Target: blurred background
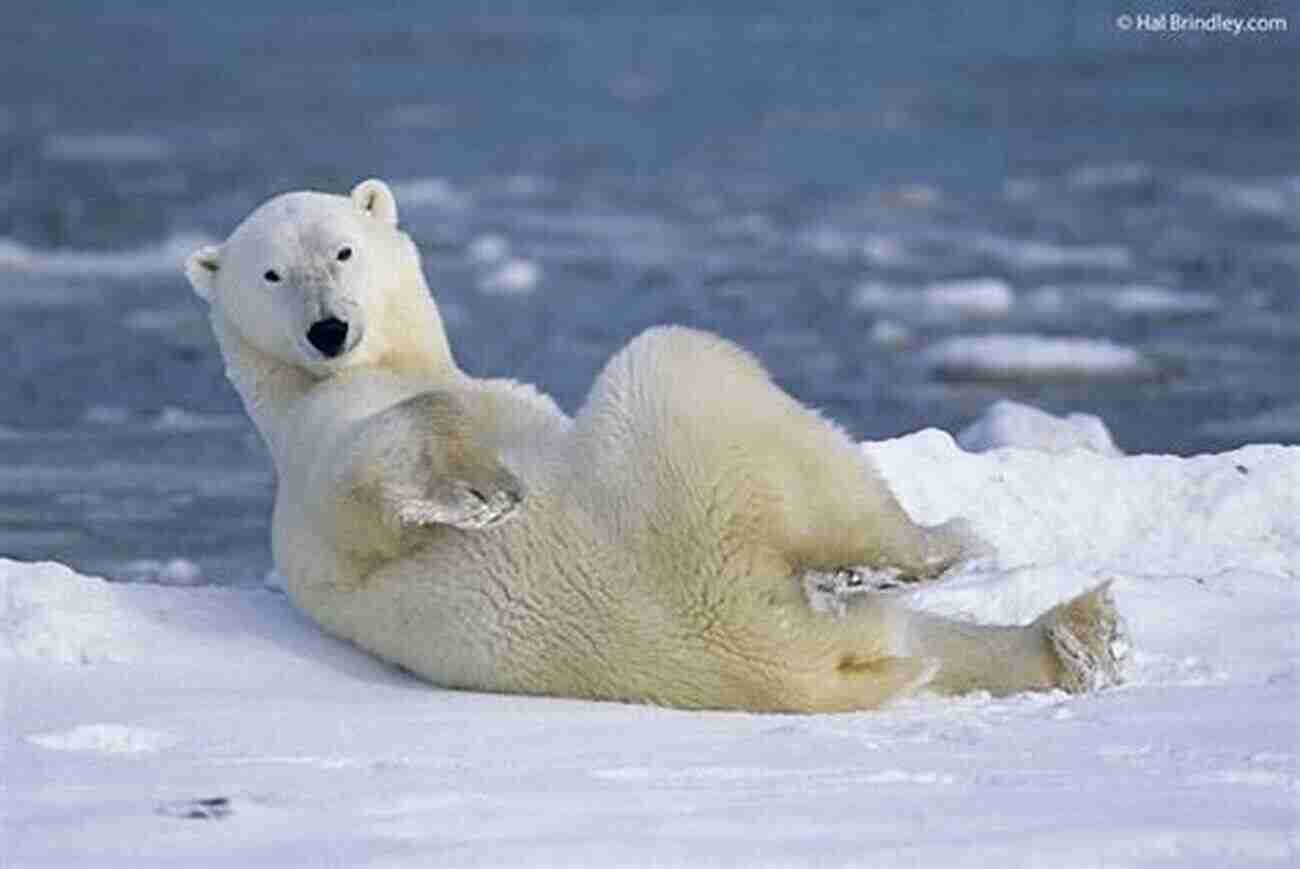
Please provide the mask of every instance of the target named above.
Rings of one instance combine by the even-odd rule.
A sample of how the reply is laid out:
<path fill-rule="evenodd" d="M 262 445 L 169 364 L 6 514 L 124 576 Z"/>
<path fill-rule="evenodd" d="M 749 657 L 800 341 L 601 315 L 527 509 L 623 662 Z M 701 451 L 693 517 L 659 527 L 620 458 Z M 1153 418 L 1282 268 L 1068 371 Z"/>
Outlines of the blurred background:
<path fill-rule="evenodd" d="M 115 578 L 175 582 L 258 582 L 269 568 L 268 523 L 273 484 L 269 462 L 227 382 L 200 303 L 187 287 L 179 265 L 199 242 L 222 239 L 249 210 L 279 191 L 307 188 L 341 192 L 369 175 L 391 181 L 466 370 L 535 381 L 573 411 L 608 355 L 646 326 L 673 321 L 718 331 L 754 351 L 787 389 L 863 438 L 886 438 L 930 425 L 958 430 L 998 397 L 1103 416 L 1124 451 L 1189 453 L 1299 438 L 1300 102 L 1296 88 L 1300 10 L 1285 2 L 1184 3 L 1178 14 L 1282 17 L 1286 33 L 1175 32 L 1167 3 L 990 0 L 986 2 L 613 2 L 368 4 L 360 1 L 194 3 L 9 1 L 0 25 L 0 331 L 7 363 L 0 377 L 0 555 L 56 559 Z"/>

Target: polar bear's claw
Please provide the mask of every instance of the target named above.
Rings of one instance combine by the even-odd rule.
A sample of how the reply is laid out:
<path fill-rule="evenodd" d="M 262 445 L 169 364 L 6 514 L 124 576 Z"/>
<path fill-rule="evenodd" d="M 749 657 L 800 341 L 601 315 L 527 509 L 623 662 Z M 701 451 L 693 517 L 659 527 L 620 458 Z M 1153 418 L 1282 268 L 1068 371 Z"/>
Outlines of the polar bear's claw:
<path fill-rule="evenodd" d="M 846 614 L 850 598 L 870 592 L 893 589 L 901 586 L 905 580 L 901 576 L 899 571 L 890 568 L 878 569 L 866 567 L 842 567 L 835 569 L 808 569 L 799 574 L 799 581 L 807 601 L 814 611 L 826 615 L 841 617 Z"/>
<path fill-rule="evenodd" d="M 486 495 L 476 489 L 468 489 L 465 496 L 471 505 L 462 520 L 449 523 L 462 528 L 475 530 L 492 527 L 511 517 L 523 499 L 517 493 L 507 490 L 500 490 L 490 495 Z"/>
<path fill-rule="evenodd" d="M 1116 685 L 1123 681 L 1123 672 L 1131 647 L 1127 625 L 1117 609 L 1111 590 L 1111 583 L 1107 582 L 1045 613 L 1040 619 L 1048 641 L 1056 655 L 1060 669 L 1059 685 L 1068 693 L 1088 693 Z"/>

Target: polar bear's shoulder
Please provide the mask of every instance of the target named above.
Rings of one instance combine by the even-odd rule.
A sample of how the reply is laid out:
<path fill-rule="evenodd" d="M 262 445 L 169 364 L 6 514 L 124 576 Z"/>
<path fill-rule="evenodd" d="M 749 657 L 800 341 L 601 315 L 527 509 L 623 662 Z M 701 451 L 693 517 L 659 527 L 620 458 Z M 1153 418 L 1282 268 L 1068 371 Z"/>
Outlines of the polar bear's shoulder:
<path fill-rule="evenodd" d="M 558 454 L 560 445 L 572 430 L 573 421 L 550 396 L 530 384 L 506 378 L 468 379 L 459 387 L 471 412 L 479 416 L 479 429 L 486 434 L 490 432 L 498 447 L 514 456 L 523 451 L 534 458 L 547 453 Z"/>

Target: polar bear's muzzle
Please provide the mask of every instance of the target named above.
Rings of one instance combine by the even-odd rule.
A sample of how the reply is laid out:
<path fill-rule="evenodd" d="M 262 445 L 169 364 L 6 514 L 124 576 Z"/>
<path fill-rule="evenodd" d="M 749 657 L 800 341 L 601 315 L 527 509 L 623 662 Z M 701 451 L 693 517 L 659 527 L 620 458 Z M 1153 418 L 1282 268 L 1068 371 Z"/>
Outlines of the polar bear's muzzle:
<path fill-rule="evenodd" d="M 331 315 L 312 324 L 307 330 L 306 337 L 309 344 L 326 358 L 334 359 L 356 344 L 358 330 L 351 328 L 348 322 Z"/>

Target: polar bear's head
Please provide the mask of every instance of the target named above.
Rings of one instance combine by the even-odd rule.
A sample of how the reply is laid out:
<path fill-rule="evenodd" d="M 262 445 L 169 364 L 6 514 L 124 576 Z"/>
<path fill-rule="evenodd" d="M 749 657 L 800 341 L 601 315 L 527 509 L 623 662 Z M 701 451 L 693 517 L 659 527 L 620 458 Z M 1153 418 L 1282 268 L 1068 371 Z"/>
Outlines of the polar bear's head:
<path fill-rule="evenodd" d="M 386 183 L 372 179 L 358 184 L 348 197 L 312 192 L 287 193 L 270 200 L 247 217 L 223 244 L 204 246 L 190 256 L 185 270 L 194 289 L 243 339 L 265 354 L 323 377 L 345 367 L 377 359 L 383 354 L 383 328 L 392 294 L 413 278 L 421 282 L 418 255 L 411 240 L 397 228 L 397 204 Z"/>

